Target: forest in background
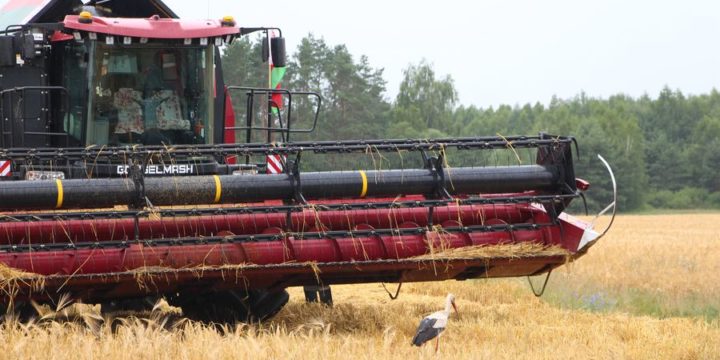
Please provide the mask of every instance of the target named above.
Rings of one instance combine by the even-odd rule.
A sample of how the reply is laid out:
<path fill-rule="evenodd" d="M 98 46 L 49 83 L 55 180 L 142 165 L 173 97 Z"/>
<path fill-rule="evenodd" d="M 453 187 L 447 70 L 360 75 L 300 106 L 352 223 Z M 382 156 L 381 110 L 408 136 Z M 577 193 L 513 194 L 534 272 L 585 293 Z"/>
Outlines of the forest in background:
<path fill-rule="evenodd" d="M 581 155 L 576 161 L 576 174 L 592 183 L 589 205 L 592 211 L 611 201 L 611 184 L 605 169 L 594 154 L 601 154 L 612 166 L 618 181 L 619 210 L 634 211 L 653 209 L 720 209 L 720 93 L 713 89 L 709 94 L 689 95 L 666 87 L 655 97 L 648 95 L 636 98 L 620 94 L 604 99 L 590 97 L 582 93 L 570 99 L 554 98 L 547 104 L 504 105 L 486 108 L 459 104 L 452 77 L 436 75 L 431 64 L 424 60 L 405 69 L 397 98 L 386 98 L 386 84 L 382 69 L 372 67 L 366 56 L 353 56 L 345 45 L 329 45 L 320 37 L 307 35 L 295 49 L 288 49 L 289 57 L 283 88 L 302 91 L 317 91 L 323 96 L 323 104 L 318 129 L 312 134 L 294 140 L 315 139 L 436 138 L 455 136 L 529 135 L 541 132 L 577 137 Z M 262 63 L 260 39 L 253 40 L 246 37 L 227 47 L 223 54 L 223 70 L 227 84 L 260 87 L 267 87 L 267 66 Z M 292 108 L 298 117 L 308 119 L 311 103 L 297 100 Z"/>

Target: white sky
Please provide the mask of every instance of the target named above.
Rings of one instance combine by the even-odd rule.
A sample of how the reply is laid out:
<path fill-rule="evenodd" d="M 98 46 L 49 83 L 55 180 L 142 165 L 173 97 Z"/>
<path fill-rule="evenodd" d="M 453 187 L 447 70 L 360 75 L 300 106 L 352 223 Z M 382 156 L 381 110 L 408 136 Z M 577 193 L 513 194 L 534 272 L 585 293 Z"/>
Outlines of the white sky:
<path fill-rule="evenodd" d="M 319 0 L 285 1 L 165 0 L 183 18 L 218 18 L 224 15 L 233 15 L 241 26 L 277 26 L 282 28 L 291 54 L 302 37 L 310 33 L 323 37 L 330 45 L 346 44 L 353 56 L 367 55 L 372 66 L 385 69 L 389 99 L 394 99 L 405 67 L 424 58 L 433 63 L 437 75 L 449 74 L 453 77 L 462 104 L 486 107 L 502 104 L 547 103 L 553 95 L 569 99 L 584 90 L 588 95 L 606 97 L 619 92 L 638 97 L 646 92 L 654 98 L 664 85 L 693 94 L 705 93 L 720 85 L 720 1 L 711 1 L 551 0 L 547 1 L 515 0 L 468 1 L 450 0 L 394 1 L 390 0 L 336 1 Z"/>

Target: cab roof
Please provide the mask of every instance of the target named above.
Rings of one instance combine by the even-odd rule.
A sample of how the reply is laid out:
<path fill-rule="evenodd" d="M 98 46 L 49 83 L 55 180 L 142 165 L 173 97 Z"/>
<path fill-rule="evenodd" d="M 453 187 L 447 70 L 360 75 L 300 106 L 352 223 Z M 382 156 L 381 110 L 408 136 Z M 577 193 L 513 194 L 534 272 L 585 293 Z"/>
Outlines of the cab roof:
<path fill-rule="evenodd" d="M 116 18 L 94 17 L 90 23 L 81 23 L 78 15 L 67 15 L 63 22 L 65 28 L 75 30 L 119 36 L 160 39 L 212 38 L 239 34 L 239 27 L 223 25 L 221 20 L 183 20 L 163 18 L 156 16 L 148 18 Z"/>

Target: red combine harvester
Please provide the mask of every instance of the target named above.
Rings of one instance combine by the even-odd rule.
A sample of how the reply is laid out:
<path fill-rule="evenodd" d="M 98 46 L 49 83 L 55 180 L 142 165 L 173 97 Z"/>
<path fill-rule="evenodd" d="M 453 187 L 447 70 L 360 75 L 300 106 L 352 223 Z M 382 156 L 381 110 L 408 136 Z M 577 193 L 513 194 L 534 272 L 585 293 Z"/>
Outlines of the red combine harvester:
<path fill-rule="evenodd" d="M 576 178 L 573 165 L 574 138 L 551 135 L 338 141 L 289 141 L 292 133 L 314 131 L 322 103 L 319 95 L 312 93 L 224 85 L 219 47 L 254 31 L 266 34 L 265 58 L 276 67 L 284 66 L 284 38 L 272 36 L 273 28 L 237 28 L 233 19 L 194 21 L 179 20 L 161 1 L 119 1 L 7 1 L 3 8 L 24 9 L 23 18 L 0 33 L 0 272 L 4 288 L 1 304 L 52 303 L 65 293 L 82 302 L 124 307 L 163 297 L 192 318 L 215 321 L 264 319 L 276 313 L 288 301 L 287 286 L 306 286 L 308 298 L 318 295 L 329 302 L 327 285 L 370 282 L 406 282 L 539 275 L 583 255 L 604 233 L 562 211 L 590 185 Z M 234 91 L 246 99 L 244 119 L 236 119 L 229 93 Z M 312 108 L 293 117 L 293 101 Z M 252 142 L 259 131 L 268 142 Z"/>

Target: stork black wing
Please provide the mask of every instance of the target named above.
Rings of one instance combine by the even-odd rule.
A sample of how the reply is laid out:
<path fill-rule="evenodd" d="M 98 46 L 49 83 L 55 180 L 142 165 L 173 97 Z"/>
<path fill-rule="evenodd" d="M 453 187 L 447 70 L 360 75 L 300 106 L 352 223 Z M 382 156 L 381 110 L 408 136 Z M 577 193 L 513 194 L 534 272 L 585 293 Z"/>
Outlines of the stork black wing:
<path fill-rule="evenodd" d="M 433 327 L 437 320 L 433 318 L 424 318 L 420 323 L 417 330 L 415 335 L 412 340 L 412 345 L 419 346 L 432 339 L 438 336 L 441 331 L 442 333 L 443 328 L 437 328 Z"/>

